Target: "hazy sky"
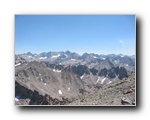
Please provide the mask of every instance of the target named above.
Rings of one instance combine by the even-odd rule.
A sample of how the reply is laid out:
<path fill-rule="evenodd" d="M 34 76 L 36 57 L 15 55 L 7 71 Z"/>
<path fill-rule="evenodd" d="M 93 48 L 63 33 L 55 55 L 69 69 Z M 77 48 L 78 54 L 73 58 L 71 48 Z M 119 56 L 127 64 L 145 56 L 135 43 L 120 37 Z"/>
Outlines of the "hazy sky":
<path fill-rule="evenodd" d="M 64 51 L 68 50 L 72 52 L 76 52 L 80 54 L 85 53 L 83 52 L 102 54 L 124 54 L 131 55 L 135 54 L 135 15 L 15 15 L 15 50 L 16 54 L 29 52 L 36 53 L 46 52 L 53 51 Z"/>

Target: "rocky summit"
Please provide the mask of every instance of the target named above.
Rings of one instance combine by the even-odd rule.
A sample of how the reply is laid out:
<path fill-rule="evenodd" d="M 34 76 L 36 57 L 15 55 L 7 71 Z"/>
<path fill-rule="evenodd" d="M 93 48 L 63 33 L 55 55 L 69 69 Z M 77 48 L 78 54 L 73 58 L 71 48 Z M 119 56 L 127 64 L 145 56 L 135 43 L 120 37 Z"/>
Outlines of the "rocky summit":
<path fill-rule="evenodd" d="M 18 105 L 65 105 L 69 106 L 80 105 L 122 105 L 122 106 L 126 105 L 135 106 L 136 104 L 136 97 L 135 92 L 136 94 L 135 85 L 136 81 L 135 76 L 135 56 L 129 56 L 120 54 L 118 55 L 113 54 L 105 55 L 100 55 L 92 53 L 85 53 L 82 55 L 76 54 L 78 53 L 68 51 L 64 52 L 53 52 L 45 52 L 38 54 L 34 54 L 30 52 L 21 54 L 16 54 L 15 57 L 15 104 Z"/>

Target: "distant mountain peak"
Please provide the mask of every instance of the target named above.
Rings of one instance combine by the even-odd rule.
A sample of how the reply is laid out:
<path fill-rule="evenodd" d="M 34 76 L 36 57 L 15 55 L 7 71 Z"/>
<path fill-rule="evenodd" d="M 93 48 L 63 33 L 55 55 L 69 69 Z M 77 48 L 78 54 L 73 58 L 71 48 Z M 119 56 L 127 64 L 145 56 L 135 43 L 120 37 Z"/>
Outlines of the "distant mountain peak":
<path fill-rule="evenodd" d="M 25 53 L 28 55 L 32 55 L 30 56 L 34 55 L 30 52 Z"/>

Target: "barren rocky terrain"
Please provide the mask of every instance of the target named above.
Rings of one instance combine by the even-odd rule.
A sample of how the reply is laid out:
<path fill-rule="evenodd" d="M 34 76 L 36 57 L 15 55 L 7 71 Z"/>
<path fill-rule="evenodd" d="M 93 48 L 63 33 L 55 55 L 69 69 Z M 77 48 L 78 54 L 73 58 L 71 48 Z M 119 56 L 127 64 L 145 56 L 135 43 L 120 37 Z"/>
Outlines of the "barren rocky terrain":
<path fill-rule="evenodd" d="M 76 53 L 73 53 L 69 51 L 64 52 L 52 52 L 37 54 L 33 54 L 29 52 L 23 54 L 15 55 L 15 104 L 18 105 L 67 105 L 71 106 L 78 105 L 111 105 L 136 105 L 136 89 L 135 85 L 136 81 L 135 76 L 135 56 L 116 55 L 112 54 L 108 55 L 104 55 L 90 54 L 86 53 L 81 56 Z"/>

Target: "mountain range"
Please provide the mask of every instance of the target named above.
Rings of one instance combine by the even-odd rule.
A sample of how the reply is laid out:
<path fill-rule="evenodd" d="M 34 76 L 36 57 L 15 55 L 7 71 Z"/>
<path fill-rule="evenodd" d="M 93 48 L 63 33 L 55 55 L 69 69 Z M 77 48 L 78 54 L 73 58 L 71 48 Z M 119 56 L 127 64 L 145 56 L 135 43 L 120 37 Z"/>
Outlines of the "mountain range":
<path fill-rule="evenodd" d="M 57 105 L 55 104 L 62 105 L 71 104 L 80 99 L 84 96 L 87 96 L 91 94 L 95 93 L 95 91 L 103 89 L 106 86 L 117 83 L 117 82 L 127 80 L 130 76 L 135 77 L 135 56 L 129 56 L 120 54 L 118 55 L 113 54 L 105 55 L 100 55 L 92 53 L 84 53 L 82 56 L 74 52 L 67 51 L 65 52 L 45 52 L 38 54 L 32 54 L 31 52 L 20 54 L 15 54 L 15 104 L 18 105 Z M 135 80 L 134 78 L 130 80 Z"/>

